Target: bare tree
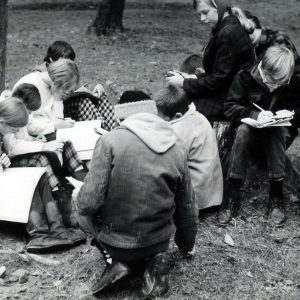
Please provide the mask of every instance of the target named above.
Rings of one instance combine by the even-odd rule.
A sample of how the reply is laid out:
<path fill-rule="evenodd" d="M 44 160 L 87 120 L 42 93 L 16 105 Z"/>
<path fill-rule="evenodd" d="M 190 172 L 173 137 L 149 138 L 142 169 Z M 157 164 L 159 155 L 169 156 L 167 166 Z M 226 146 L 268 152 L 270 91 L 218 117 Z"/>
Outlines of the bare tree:
<path fill-rule="evenodd" d="M 8 0 L 0 0 L 0 92 L 5 89 L 5 72 L 6 58 L 7 38 L 7 23 L 8 19 L 7 17 L 8 5 L 7 7 Z"/>
<path fill-rule="evenodd" d="M 88 31 L 90 32 L 94 32 L 98 35 L 105 35 L 117 31 L 124 31 L 123 22 L 123 14 L 125 6 L 125 0 L 100 0 L 97 14 L 93 24 L 89 26 Z"/>

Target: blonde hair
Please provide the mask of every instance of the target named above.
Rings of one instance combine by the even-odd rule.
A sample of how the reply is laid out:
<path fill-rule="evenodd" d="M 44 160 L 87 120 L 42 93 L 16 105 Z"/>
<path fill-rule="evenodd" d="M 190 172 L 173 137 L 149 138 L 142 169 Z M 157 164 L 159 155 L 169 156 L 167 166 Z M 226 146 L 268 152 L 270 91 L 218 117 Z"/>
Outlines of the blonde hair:
<path fill-rule="evenodd" d="M 247 17 L 242 9 L 238 7 L 232 7 L 231 10 L 232 14 L 238 19 L 241 25 L 245 30 L 248 34 L 252 34 L 256 27 L 256 25 L 254 22 L 254 21 Z"/>
<path fill-rule="evenodd" d="M 16 128 L 20 128 L 25 126 L 28 122 L 28 113 L 26 108 L 22 100 L 19 99 L 14 97 L 10 97 L 0 101 L 0 118 L 4 121 L 6 125 Z"/>
<path fill-rule="evenodd" d="M 288 48 L 281 46 L 273 46 L 268 48 L 263 57 L 261 61 L 261 67 L 263 70 L 265 75 L 269 78 L 274 82 L 282 83 L 289 81 L 294 71 L 295 60 L 292 52 Z"/>
<path fill-rule="evenodd" d="M 73 61 L 69 59 L 60 59 L 56 61 L 51 63 L 48 67 L 48 72 L 49 76 L 53 82 L 55 87 L 60 90 L 67 91 L 76 89 L 76 88 L 79 84 L 80 77 L 78 69 L 74 61 Z"/>

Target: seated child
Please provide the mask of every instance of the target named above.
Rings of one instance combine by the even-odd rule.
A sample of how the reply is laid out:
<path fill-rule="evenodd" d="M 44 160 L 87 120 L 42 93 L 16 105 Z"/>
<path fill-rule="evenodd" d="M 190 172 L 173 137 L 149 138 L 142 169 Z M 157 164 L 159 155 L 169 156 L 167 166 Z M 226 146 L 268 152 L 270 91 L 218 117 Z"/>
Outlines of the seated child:
<path fill-rule="evenodd" d="M 109 131 L 117 125 L 114 119 L 114 114 L 113 107 L 109 100 L 105 91 L 101 84 L 98 84 L 90 90 L 84 84 L 84 90 L 80 89 L 68 97 L 64 103 L 64 116 L 72 119 L 76 121 L 93 120 L 101 120 L 102 128 Z M 74 61 L 76 57 L 75 51 L 69 43 L 65 41 L 56 41 L 51 45 L 49 46 L 46 56 L 44 59 L 44 63 L 36 68 L 35 71 L 45 72 L 52 63 L 62 58 L 68 59 Z"/>
<path fill-rule="evenodd" d="M 215 134 L 207 119 L 201 113 L 197 112 L 193 102 L 189 106 L 185 93 L 179 89 L 169 85 L 160 91 L 155 97 L 158 113 L 162 118 L 170 122 L 176 134 L 179 138 L 181 147 L 186 153 L 188 165 L 191 177 L 191 181 L 194 191 L 197 205 L 199 210 L 214 206 L 221 205 L 223 194 L 223 178 Z"/>
<path fill-rule="evenodd" d="M 77 154 L 70 140 L 55 140 L 48 142 L 45 140 L 34 138 L 28 134 L 26 125 L 17 131 L 4 136 L 3 140 L 5 149 L 11 159 L 12 167 L 46 167 L 47 178 L 54 197 L 60 204 L 64 219 L 65 225 L 70 226 L 71 224 L 70 216 L 71 212 L 71 199 L 72 187 L 65 178 L 65 176 L 72 176 L 77 179 L 83 181 L 86 172 L 83 168 L 82 163 Z M 34 85 L 25 83 L 18 86 L 13 92 L 13 97 L 17 97 L 23 101 L 29 114 L 29 119 L 32 118 L 32 113 L 40 108 L 41 104 L 41 98 L 38 90 Z"/>
<path fill-rule="evenodd" d="M 76 243 L 82 242 L 86 240 L 85 236 L 82 233 L 75 231 L 69 233 L 62 223 L 61 216 L 56 203 L 53 198 L 50 190 L 46 175 L 43 175 L 40 180 L 35 190 L 33 197 L 29 215 L 29 219 L 26 227 L 27 239 L 27 243 L 26 247 L 28 252 L 39 253 L 51 252 L 61 250 L 72 247 Z M 12 97 L 0 101 L 0 142 L 1 142 L 3 135 L 16 133 L 15 132 L 20 128 L 25 126 L 28 121 L 28 114 L 26 108 L 21 100 Z M 3 153 L 0 146 L 0 166 L 2 171 L 10 166 L 10 161 L 7 155 Z"/>
<path fill-rule="evenodd" d="M 250 156 L 251 153 L 259 153 L 263 154 L 268 166 L 270 185 L 270 190 L 268 206 L 268 210 L 270 217 L 272 223 L 277 226 L 282 225 L 285 219 L 284 203 L 282 187 L 285 174 L 285 152 L 299 126 L 299 101 L 289 101 L 289 99 L 279 99 L 280 93 L 284 91 L 289 82 L 294 70 L 294 55 L 289 49 L 279 46 L 273 46 L 268 49 L 263 57 L 253 66 L 251 70 L 243 70 L 238 73 L 230 89 L 225 105 L 225 115 L 236 127 L 236 132 L 232 150 L 228 173 L 229 186 L 229 190 L 224 202 L 223 207 L 219 215 L 219 222 L 225 224 L 229 222 L 231 218 L 237 215 L 240 204 L 240 188 L 246 176 L 248 162 L 251 163 Z M 292 122 L 294 126 L 286 127 L 273 127 L 257 129 L 241 123 L 241 119 L 249 117 L 262 121 L 266 120 L 270 120 L 274 112 L 282 109 L 295 110 L 295 116 Z M 257 105 L 262 108 L 258 111 Z"/>

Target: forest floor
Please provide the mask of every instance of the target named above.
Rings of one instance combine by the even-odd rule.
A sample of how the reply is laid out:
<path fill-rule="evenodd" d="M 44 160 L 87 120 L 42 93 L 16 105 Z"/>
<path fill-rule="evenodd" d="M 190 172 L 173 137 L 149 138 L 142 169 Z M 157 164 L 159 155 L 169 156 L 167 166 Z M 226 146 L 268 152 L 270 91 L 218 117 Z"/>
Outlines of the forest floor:
<path fill-rule="evenodd" d="M 167 71 L 178 67 L 181 61 L 190 54 L 200 52 L 208 37 L 210 29 L 200 23 L 199 19 L 191 7 L 191 1 L 180 0 L 175 3 L 160 1 L 146 1 L 130 0 L 125 11 L 124 24 L 129 30 L 122 34 L 98 38 L 86 34 L 87 27 L 92 21 L 96 13 L 95 6 L 96 1 L 73 1 L 11 0 L 9 15 L 7 61 L 7 88 L 11 88 L 17 80 L 42 62 L 48 45 L 57 40 L 66 40 L 74 47 L 81 75 L 81 83 L 102 83 L 107 90 L 112 101 L 116 103 L 123 91 L 130 89 L 140 89 L 152 95 L 163 82 Z M 226 227 L 217 226 L 216 214 L 210 214 L 200 221 L 196 245 L 196 256 L 191 260 L 176 260 L 176 264 L 170 276 L 170 290 L 165 298 L 170 299 L 300 299 L 300 215 L 295 195 L 286 194 L 287 206 L 287 222 L 282 228 L 275 228 L 270 225 L 265 215 L 268 187 L 264 181 L 254 181 L 244 189 L 241 214 Z M 86 244 L 65 252 L 44 256 L 59 262 L 59 266 L 48 266 L 33 262 L 27 263 L 17 254 L 24 246 L 19 226 L 12 227 L 10 223 L 0 223 L 0 250 L 13 250 L 11 254 L 0 254 L 0 267 L 5 266 L 7 270 L 5 279 L 0 281 L 0 299 L 96 299 L 90 293 L 90 284 L 94 274 L 103 271 L 104 266 L 100 253 L 94 248 Z M 234 3 L 257 14 L 264 25 L 283 30 L 289 34 L 298 49 L 300 49 L 300 0 L 278 1 L 241 0 Z M 138 299 L 139 282 L 134 282 L 124 290 L 115 290 L 101 295 L 101 299 Z M 29 274 L 28 281 L 22 284 L 9 281 L 11 274 L 19 268 L 27 270 Z M 289 151 L 298 160 L 300 144 L 298 138 Z M 235 243 L 232 247 L 224 243 L 225 234 L 229 234 Z M 176 251 L 173 242 L 170 251 Z"/>

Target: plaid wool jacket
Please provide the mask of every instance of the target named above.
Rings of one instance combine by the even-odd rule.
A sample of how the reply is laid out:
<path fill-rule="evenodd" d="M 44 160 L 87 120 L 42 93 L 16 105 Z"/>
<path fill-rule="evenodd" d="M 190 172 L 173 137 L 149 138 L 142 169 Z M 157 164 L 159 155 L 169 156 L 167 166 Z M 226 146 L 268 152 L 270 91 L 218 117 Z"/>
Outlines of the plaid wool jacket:
<path fill-rule="evenodd" d="M 195 103 L 197 110 L 205 115 L 210 121 L 224 119 L 223 107 L 226 96 L 234 77 L 240 69 L 244 69 L 250 67 L 255 60 L 255 53 L 248 34 L 244 30 L 235 16 L 229 15 L 223 19 L 221 23 L 215 28 L 212 31 L 211 37 L 207 45 L 204 49 L 203 66 L 205 70 L 205 74 L 198 75 L 197 79 L 185 78 L 183 87 L 188 96 Z"/>

